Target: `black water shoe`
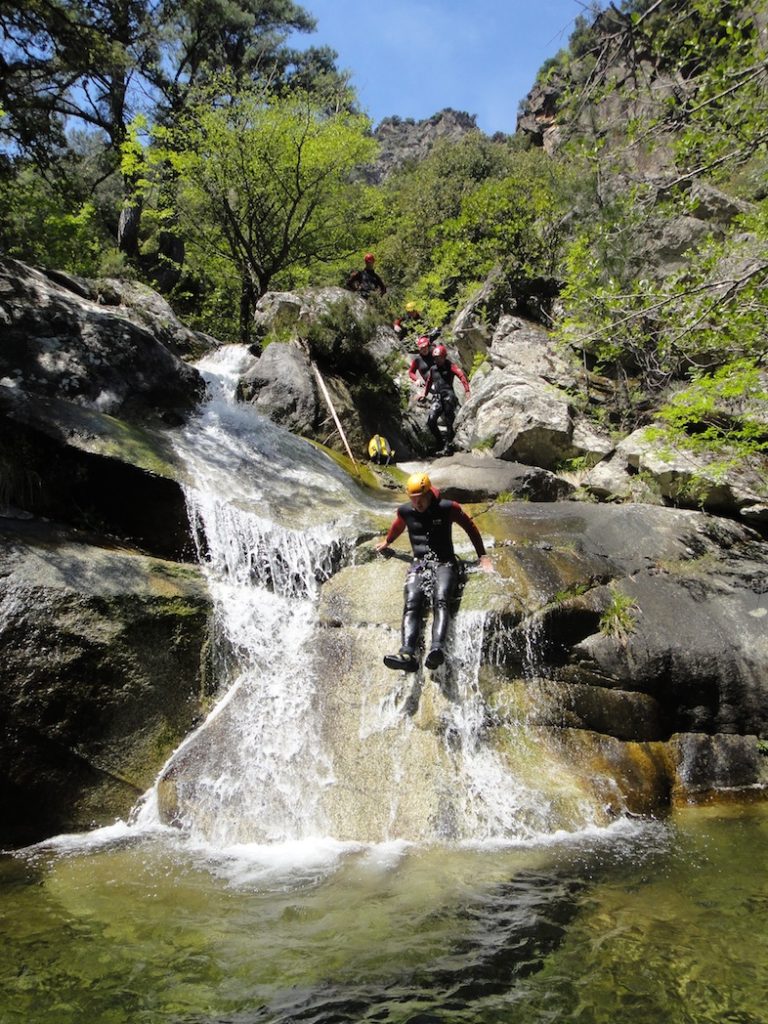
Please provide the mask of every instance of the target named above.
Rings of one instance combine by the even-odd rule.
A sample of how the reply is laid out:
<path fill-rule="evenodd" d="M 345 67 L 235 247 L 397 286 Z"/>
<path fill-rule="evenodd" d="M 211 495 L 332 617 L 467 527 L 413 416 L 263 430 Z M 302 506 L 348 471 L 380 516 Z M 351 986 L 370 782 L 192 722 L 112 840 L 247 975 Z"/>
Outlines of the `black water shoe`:
<path fill-rule="evenodd" d="M 419 662 L 411 652 L 401 650 L 397 655 L 386 655 L 383 659 L 385 666 L 393 670 L 409 672 L 416 672 L 419 667 Z"/>
<path fill-rule="evenodd" d="M 430 651 L 425 660 L 426 667 L 431 670 L 439 667 L 444 661 L 444 655 L 442 650 L 438 648 L 435 648 Z"/>

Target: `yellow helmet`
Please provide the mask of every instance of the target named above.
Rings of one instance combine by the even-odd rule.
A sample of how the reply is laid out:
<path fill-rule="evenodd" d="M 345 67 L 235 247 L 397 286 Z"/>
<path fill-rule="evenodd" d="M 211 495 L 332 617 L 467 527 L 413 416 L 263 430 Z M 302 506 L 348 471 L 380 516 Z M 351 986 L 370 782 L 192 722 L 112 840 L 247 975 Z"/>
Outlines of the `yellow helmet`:
<path fill-rule="evenodd" d="M 408 477 L 406 485 L 407 493 L 412 496 L 424 494 L 431 490 L 432 485 L 429 476 L 425 473 L 415 473 Z"/>
<path fill-rule="evenodd" d="M 405 305 L 406 312 L 413 312 L 417 310 L 416 303 L 412 301 L 408 301 Z"/>

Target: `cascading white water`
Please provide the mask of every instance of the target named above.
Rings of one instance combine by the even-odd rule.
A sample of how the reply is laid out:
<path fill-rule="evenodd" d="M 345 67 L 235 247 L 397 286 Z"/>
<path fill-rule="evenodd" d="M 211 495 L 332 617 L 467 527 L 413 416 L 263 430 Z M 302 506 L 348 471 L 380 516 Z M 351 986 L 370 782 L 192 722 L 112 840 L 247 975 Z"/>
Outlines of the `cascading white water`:
<path fill-rule="evenodd" d="M 272 841 L 325 833 L 316 796 L 330 780 L 330 768 L 320 749 L 313 706 L 314 679 L 304 646 L 313 618 L 318 580 L 327 578 L 338 554 L 345 521 L 349 522 L 349 487 L 345 477 L 311 447 L 233 401 L 235 383 L 254 358 L 242 346 L 229 346 L 198 364 L 208 384 L 209 401 L 199 417 L 180 436 L 177 447 L 189 470 L 186 498 L 200 558 L 213 600 L 217 643 L 218 703 L 201 730 L 186 741 L 172 759 L 172 764 L 194 758 L 194 795 L 182 805 L 181 820 L 186 830 L 218 846 L 257 839 Z M 200 732 L 213 733 L 214 743 L 199 744 Z"/>
<path fill-rule="evenodd" d="M 465 612 L 458 615 L 453 626 L 452 646 L 459 656 L 454 660 L 456 699 L 452 706 L 446 741 L 454 749 L 461 777 L 460 825 L 462 833 L 480 839 L 504 837 L 527 838 L 548 831 L 551 826 L 551 806 L 545 796 L 514 776 L 500 754 L 487 742 L 488 708 L 481 693 L 478 679 L 487 614 L 483 612 Z"/>
<path fill-rule="evenodd" d="M 198 365 L 208 381 L 210 401 L 179 439 L 178 447 L 188 469 L 187 502 L 214 604 L 217 637 L 219 702 L 201 728 L 174 755 L 162 775 L 173 784 L 176 819 L 191 836 L 221 848 L 237 843 L 275 843 L 333 835 L 335 823 L 343 822 L 343 835 L 356 838 L 403 838 L 524 839 L 556 829 L 547 797 L 515 776 L 507 760 L 487 743 L 487 708 L 478 683 L 485 628 L 485 614 L 460 612 L 452 625 L 450 670 L 442 673 L 453 689 L 440 734 L 422 733 L 417 741 L 412 715 L 388 693 L 379 705 L 369 696 L 365 678 L 344 679 L 344 702 L 358 714 L 354 734 L 326 728 L 319 687 L 328 692 L 327 661 L 318 679 L 314 648 L 319 585 L 343 559 L 344 538 L 354 536 L 355 517 L 363 514 L 365 498 L 325 455 L 233 401 L 235 383 L 253 357 L 241 346 L 229 346 Z M 357 771 L 375 764 L 373 787 L 366 798 Z M 415 768 L 428 774 L 424 795 L 410 783 Z M 419 678 L 418 686 L 443 686 L 439 676 Z M 157 805 L 149 799 L 142 813 L 146 824 Z M 378 663 L 385 686 L 400 686 Z"/>

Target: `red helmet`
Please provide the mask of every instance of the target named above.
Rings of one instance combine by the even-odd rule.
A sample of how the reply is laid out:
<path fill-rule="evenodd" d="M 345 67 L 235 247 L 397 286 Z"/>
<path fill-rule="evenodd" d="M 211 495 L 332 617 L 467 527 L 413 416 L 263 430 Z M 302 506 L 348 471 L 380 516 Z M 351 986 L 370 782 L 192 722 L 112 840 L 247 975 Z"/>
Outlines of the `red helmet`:
<path fill-rule="evenodd" d="M 440 356 L 447 356 L 447 350 L 445 346 L 441 344 L 437 344 L 432 350 L 433 354 L 436 358 Z"/>
<path fill-rule="evenodd" d="M 428 350 L 431 344 L 430 339 L 426 336 L 422 336 L 417 339 L 417 347 L 420 352 L 424 352 Z"/>
<path fill-rule="evenodd" d="M 373 254 L 371 253 L 366 253 L 364 257 L 364 261 L 367 265 L 367 263 L 371 263 L 371 264 L 375 262 L 375 258 Z"/>

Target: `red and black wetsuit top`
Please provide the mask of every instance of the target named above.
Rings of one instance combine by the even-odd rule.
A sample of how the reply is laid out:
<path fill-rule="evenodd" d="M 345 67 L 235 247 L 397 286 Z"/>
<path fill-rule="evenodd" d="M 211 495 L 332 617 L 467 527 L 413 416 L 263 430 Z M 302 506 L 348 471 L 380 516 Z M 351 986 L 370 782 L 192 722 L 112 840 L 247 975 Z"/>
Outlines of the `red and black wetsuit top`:
<path fill-rule="evenodd" d="M 389 545 L 407 528 L 415 560 L 431 557 L 441 562 L 456 561 L 452 538 L 452 527 L 455 522 L 464 529 L 472 542 L 478 557 L 485 555 L 485 546 L 477 526 L 457 502 L 441 498 L 439 492 L 433 488 L 433 499 L 425 511 L 420 512 L 409 502 L 400 506 L 386 536 L 386 541 Z"/>
<path fill-rule="evenodd" d="M 469 382 L 460 367 L 447 361 L 440 364 L 435 362 L 428 374 L 425 384 L 425 395 L 434 389 L 435 393 L 441 395 L 453 395 L 453 378 L 456 377 L 461 383 L 466 394 L 470 393 Z"/>
<path fill-rule="evenodd" d="M 418 383 L 418 378 L 417 373 L 425 381 L 428 373 L 434 362 L 433 358 L 430 353 L 425 357 L 418 353 L 413 359 L 410 365 L 408 373 L 411 380 Z"/>

